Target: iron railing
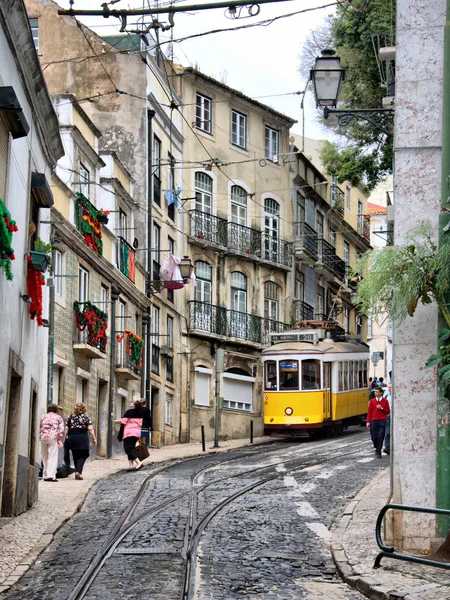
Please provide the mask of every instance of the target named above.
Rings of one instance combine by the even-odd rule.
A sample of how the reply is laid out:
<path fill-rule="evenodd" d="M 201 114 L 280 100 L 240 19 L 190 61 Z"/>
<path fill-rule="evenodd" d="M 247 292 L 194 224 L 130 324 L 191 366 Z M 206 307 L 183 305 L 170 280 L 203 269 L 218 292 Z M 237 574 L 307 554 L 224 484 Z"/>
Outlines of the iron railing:
<path fill-rule="evenodd" d="M 295 222 L 294 225 L 294 234 L 295 246 L 301 250 L 308 252 L 316 261 L 318 257 L 318 237 L 316 231 L 305 222 Z"/>
<path fill-rule="evenodd" d="M 102 353 L 106 353 L 107 339 L 106 333 L 108 325 L 108 318 L 106 313 L 94 304 L 88 301 L 82 302 L 75 301 L 73 305 L 74 309 L 76 330 L 74 344 L 86 344 L 101 351 Z"/>
<path fill-rule="evenodd" d="M 336 255 L 335 248 L 324 239 L 320 239 L 318 243 L 319 243 L 319 252 L 320 262 L 329 270 L 338 277 L 342 279 L 345 277 L 346 271 L 346 265 L 345 261 L 341 259 Z"/>
<path fill-rule="evenodd" d="M 370 241 L 370 215 L 358 214 L 357 217 L 357 229 L 358 233 L 368 241 Z"/>
<path fill-rule="evenodd" d="M 345 197 L 344 193 L 336 184 L 332 184 L 331 189 L 331 206 L 339 215 L 344 216 L 344 203 Z"/>
<path fill-rule="evenodd" d="M 204 302 L 196 301 L 189 301 L 190 311 L 190 328 L 197 331 L 202 331 L 225 336 L 227 333 L 227 309 Z"/>
<path fill-rule="evenodd" d="M 314 309 L 312 306 L 301 300 L 295 300 L 294 303 L 294 316 L 296 323 L 304 320 L 314 320 Z"/>
<path fill-rule="evenodd" d="M 228 225 L 227 248 L 234 250 L 259 258 L 261 258 L 261 232 L 257 230 L 238 224 L 229 222 Z"/>
<path fill-rule="evenodd" d="M 263 323 L 262 342 L 264 344 L 270 344 L 271 340 L 270 338 L 270 334 L 275 333 L 281 333 L 289 329 L 290 329 L 290 325 L 283 322 L 265 318 Z"/>
<path fill-rule="evenodd" d="M 196 210 L 189 211 L 191 219 L 191 224 L 190 235 L 197 240 L 208 243 L 225 247 L 227 246 L 227 220 L 221 218 L 211 214 Z"/>
<path fill-rule="evenodd" d="M 289 267 L 292 267 L 292 258 L 293 254 L 292 249 L 292 243 L 266 233 L 263 235 L 262 246 L 262 259 L 266 261 Z"/>
<path fill-rule="evenodd" d="M 141 356 L 137 359 L 133 358 L 133 356 L 128 354 L 126 350 L 126 341 L 125 338 L 122 342 L 118 343 L 117 348 L 116 368 L 126 368 L 132 371 L 138 375 L 141 375 L 141 367 L 139 366 L 141 362 Z"/>
<path fill-rule="evenodd" d="M 254 315 L 233 310 L 227 310 L 228 328 L 228 332 L 231 337 L 251 341 L 257 343 L 261 343 L 262 325 L 262 318 Z"/>
<path fill-rule="evenodd" d="M 133 283 L 135 280 L 135 251 L 131 245 L 123 238 L 119 236 L 118 241 L 118 252 L 117 261 L 119 270 L 129 278 Z"/>

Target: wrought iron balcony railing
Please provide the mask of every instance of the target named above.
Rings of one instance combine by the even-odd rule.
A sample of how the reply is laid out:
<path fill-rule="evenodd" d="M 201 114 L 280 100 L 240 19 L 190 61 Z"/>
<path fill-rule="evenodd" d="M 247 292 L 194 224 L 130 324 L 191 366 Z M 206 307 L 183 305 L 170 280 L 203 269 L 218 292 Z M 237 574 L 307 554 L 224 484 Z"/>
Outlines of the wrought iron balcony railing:
<path fill-rule="evenodd" d="M 292 243 L 265 233 L 263 236 L 262 259 L 264 260 L 288 267 L 292 267 L 292 258 L 293 254 L 292 247 Z"/>
<path fill-rule="evenodd" d="M 131 245 L 123 238 L 119 236 L 118 241 L 118 248 L 117 265 L 120 271 L 130 279 L 134 284 L 135 278 L 135 251 Z"/>
<path fill-rule="evenodd" d="M 336 184 L 332 184 L 331 189 L 331 203 L 332 209 L 334 209 L 339 215 L 344 216 L 344 206 L 345 194 Z"/>
<path fill-rule="evenodd" d="M 297 299 L 294 303 L 294 318 L 297 323 L 304 320 L 314 320 L 314 308 L 310 305 L 305 302 Z"/>
<path fill-rule="evenodd" d="M 228 227 L 227 248 L 234 250 L 259 258 L 261 257 L 261 243 L 262 235 L 260 231 L 238 224 L 229 222 Z"/>
<path fill-rule="evenodd" d="M 346 265 L 345 261 L 341 259 L 336 255 L 335 248 L 324 239 L 319 239 L 318 243 L 319 245 L 319 259 L 322 264 L 330 271 L 339 278 L 344 279 L 346 272 Z"/>
<path fill-rule="evenodd" d="M 228 332 L 231 337 L 233 337 L 258 343 L 261 343 L 262 333 L 262 318 L 254 315 L 233 310 L 227 310 L 228 326 Z"/>
<path fill-rule="evenodd" d="M 357 214 L 357 230 L 360 235 L 370 242 L 370 215 Z"/>
<path fill-rule="evenodd" d="M 75 316 L 76 334 L 74 344 L 86 344 L 106 354 L 107 338 L 106 332 L 108 325 L 108 319 L 107 314 L 92 303 L 88 301 L 84 302 L 79 302 L 75 301 L 73 305 Z"/>
<path fill-rule="evenodd" d="M 227 220 L 221 218 L 214 215 L 196 210 L 189 211 L 191 219 L 191 226 L 190 235 L 194 238 L 205 243 L 208 243 L 225 247 L 227 246 Z"/>
<path fill-rule="evenodd" d="M 316 231 L 305 222 L 296 222 L 294 225 L 295 247 L 302 251 L 306 251 L 313 258 L 317 261 L 318 255 L 318 237 Z"/>
<path fill-rule="evenodd" d="M 227 332 L 227 312 L 226 308 L 216 306 L 205 302 L 195 301 L 189 301 L 190 313 L 190 328 L 196 330 L 226 336 Z"/>
<path fill-rule="evenodd" d="M 124 368 L 128 369 L 132 371 L 138 375 L 141 375 L 141 369 L 140 365 L 141 361 L 140 359 L 136 360 L 133 356 L 127 354 L 125 347 L 125 342 L 122 342 L 118 345 L 118 349 L 116 363 L 116 368 Z"/>
<path fill-rule="evenodd" d="M 270 334 L 275 333 L 281 333 L 289 329 L 290 329 L 290 325 L 283 322 L 265 318 L 263 321 L 262 344 L 270 344 L 271 341 Z"/>

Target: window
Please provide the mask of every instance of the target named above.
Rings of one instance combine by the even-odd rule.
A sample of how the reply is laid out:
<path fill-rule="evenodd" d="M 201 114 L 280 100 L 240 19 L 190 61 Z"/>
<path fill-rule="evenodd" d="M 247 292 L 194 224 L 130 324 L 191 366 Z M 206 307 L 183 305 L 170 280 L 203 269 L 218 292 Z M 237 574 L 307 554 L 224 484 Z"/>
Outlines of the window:
<path fill-rule="evenodd" d="M 279 362 L 279 370 L 280 390 L 298 390 L 299 386 L 299 364 L 297 360 L 285 360 Z"/>
<path fill-rule="evenodd" d="M 153 171 L 154 199 L 154 203 L 161 207 L 161 174 L 160 170 L 161 156 L 161 141 L 154 135 L 153 161 Z"/>
<path fill-rule="evenodd" d="M 335 249 L 336 247 L 336 231 L 330 228 L 329 231 L 329 242 Z"/>
<path fill-rule="evenodd" d="M 235 271 L 231 273 L 231 294 L 230 332 L 232 336 L 242 339 L 247 339 L 247 277 L 240 272 Z"/>
<path fill-rule="evenodd" d="M 279 147 L 279 133 L 278 131 L 266 126 L 265 129 L 265 158 L 270 160 L 276 162 L 278 161 Z"/>
<path fill-rule="evenodd" d="M 79 302 L 86 302 L 89 297 L 89 271 L 84 268 L 80 266 L 79 269 L 79 289 L 78 298 Z"/>
<path fill-rule="evenodd" d="M 173 338 L 174 324 L 174 320 L 171 316 L 167 316 L 167 346 L 169 349 L 173 349 Z"/>
<path fill-rule="evenodd" d="M 127 217 L 126 213 L 122 210 L 120 208 L 119 213 L 119 232 L 118 230 L 119 237 L 124 238 L 122 239 L 127 240 L 128 227 L 127 223 Z"/>
<path fill-rule="evenodd" d="M 212 272 L 212 270 L 209 264 L 200 260 L 195 263 L 195 272 L 197 281 L 197 285 L 195 289 L 195 300 L 197 301 L 211 303 Z"/>
<path fill-rule="evenodd" d="M 160 278 L 160 260 L 161 238 L 161 229 L 155 222 L 153 225 L 153 233 L 152 248 L 154 257 L 153 262 L 153 280 L 158 281 Z"/>
<path fill-rule="evenodd" d="M 166 335 L 166 345 L 168 349 L 173 349 L 173 340 L 174 320 L 171 316 L 167 316 Z M 169 382 L 174 382 L 173 365 L 173 357 L 167 355 L 166 364 L 166 377 Z"/>
<path fill-rule="evenodd" d="M 169 253 L 175 256 L 175 243 L 173 239 L 169 237 L 168 238 L 168 249 Z M 173 303 L 174 301 L 174 290 L 172 289 L 167 289 L 167 300 Z"/>
<path fill-rule="evenodd" d="M 108 316 L 109 314 L 109 288 L 106 286 L 102 284 L 101 287 L 101 310 L 105 312 Z M 109 317 L 108 319 L 108 327 L 109 325 Z"/>
<path fill-rule="evenodd" d="M 323 237 L 324 233 L 324 215 L 320 211 L 316 210 L 316 217 L 315 228 L 318 235 L 318 237 Z"/>
<path fill-rule="evenodd" d="M 323 287 L 319 285 L 317 285 L 316 294 L 316 318 L 320 320 L 326 318 L 325 311 L 325 291 Z"/>
<path fill-rule="evenodd" d="M 321 389 L 320 368 L 320 360 L 302 360 L 302 390 Z"/>
<path fill-rule="evenodd" d="M 160 369 L 160 362 L 159 331 L 159 320 L 160 312 L 159 308 L 153 305 L 152 308 L 152 320 L 151 324 L 152 342 L 152 367 L 151 369 L 154 374 L 159 375 Z"/>
<path fill-rule="evenodd" d="M 126 304 L 123 300 L 119 300 L 118 306 L 118 310 L 116 326 L 117 327 L 116 331 L 121 333 L 127 328 L 126 317 Z M 121 367 L 125 367 L 127 366 L 125 358 L 126 354 L 125 349 L 126 340 L 125 339 L 117 345 L 117 365 Z"/>
<path fill-rule="evenodd" d="M 210 406 L 210 378 L 213 370 L 200 366 L 195 368 L 195 405 L 200 406 Z"/>
<path fill-rule="evenodd" d="M 356 335 L 362 335 L 362 317 L 359 315 L 357 315 L 356 318 Z"/>
<path fill-rule="evenodd" d="M 343 310 L 343 325 L 346 333 L 349 333 L 350 325 L 350 311 L 348 307 L 344 307 Z"/>
<path fill-rule="evenodd" d="M 235 185 L 231 187 L 231 222 L 241 225 L 246 226 L 247 222 L 247 200 L 248 196 L 246 191 L 241 187 Z"/>
<path fill-rule="evenodd" d="M 38 19 L 36 18 L 31 18 L 33 19 L 29 19 L 29 22 L 36 52 L 39 56 L 39 36 Z"/>
<path fill-rule="evenodd" d="M 169 166 L 168 175 L 168 190 L 172 195 L 171 197 L 174 201 L 175 189 L 175 159 L 169 152 L 168 157 Z M 173 201 L 168 204 L 168 217 L 173 221 L 175 221 L 175 202 Z"/>
<path fill-rule="evenodd" d="M 276 361 L 272 360 L 265 361 L 265 369 L 264 390 L 273 390 L 277 389 L 277 365 Z"/>
<path fill-rule="evenodd" d="M 173 357 L 167 356 L 166 359 L 166 378 L 169 382 L 173 383 L 174 379 L 173 368 Z"/>
<path fill-rule="evenodd" d="M 367 335 L 368 337 L 372 337 L 373 335 L 373 324 L 372 319 L 368 319 L 367 322 Z"/>
<path fill-rule="evenodd" d="M 275 283 L 271 282 L 264 283 L 264 318 L 270 321 L 278 321 L 279 311 L 279 301 L 280 289 Z"/>
<path fill-rule="evenodd" d="M 306 218 L 305 213 L 305 199 L 298 191 L 296 195 L 297 201 L 297 214 L 296 216 L 297 222 L 304 223 Z"/>
<path fill-rule="evenodd" d="M 79 189 L 80 193 L 84 195 L 87 199 L 89 196 L 89 178 L 90 174 L 88 169 L 80 162 L 79 171 Z"/>
<path fill-rule="evenodd" d="M 197 92 L 196 101 L 196 120 L 195 124 L 197 128 L 202 130 L 208 133 L 212 133 L 212 113 L 211 115 L 212 100 L 206 96 L 205 96 Z"/>
<path fill-rule="evenodd" d="M 347 185 L 346 184 L 345 195 L 345 207 L 347 211 L 351 211 L 351 188 Z"/>
<path fill-rule="evenodd" d="M 363 202 L 361 198 L 358 198 L 358 215 L 362 215 L 363 213 Z"/>
<path fill-rule="evenodd" d="M 278 202 L 271 198 L 266 198 L 264 202 L 264 258 L 274 262 L 278 262 L 280 248 L 279 241 L 279 224 L 280 206 Z"/>
<path fill-rule="evenodd" d="M 296 268 L 295 277 L 295 300 L 297 300 L 304 301 L 304 274 L 297 269 Z"/>
<path fill-rule="evenodd" d="M 166 403 L 165 420 L 165 424 L 169 426 L 172 426 L 172 414 L 173 396 L 169 394 L 166 394 Z"/>
<path fill-rule="evenodd" d="M 254 378 L 249 376 L 245 371 L 239 368 L 233 368 L 223 374 L 223 408 L 250 412 L 252 411 L 253 389 Z"/>
<path fill-rule="evenodd" d="M 88 396 L 88 380 L 84 379 L 80 377 L 76 377 L 76 403 L 80 403 L 87 404 Z"/>
<path fill-rule="evenodd" d="M 212 210 L 212 178 L 206 174 L 202 172 L 195 172 L 195 209 L 206 213 L 211 214 Z"/>
<path fill-rule="evenodd" d="M 231 140 L 232 144 L 240 147 L 241 148 L 246 149 L 247 143 L 247 118 L 245 115 L 234 110 L 232 110 Z"/>
<path fill-rule="evenodd" d="M 350 263 L 350 246 L 348 242 L 344 241 L 344 261 L 348 266 Z"/>
<path fill-rule="evenodd" d="M 58 250 L 55 250 L 53 254 L 53 271 L 54 281 L 55 295 L 60 298 L 62 298 L 64 294 L 64 254 Z"/>

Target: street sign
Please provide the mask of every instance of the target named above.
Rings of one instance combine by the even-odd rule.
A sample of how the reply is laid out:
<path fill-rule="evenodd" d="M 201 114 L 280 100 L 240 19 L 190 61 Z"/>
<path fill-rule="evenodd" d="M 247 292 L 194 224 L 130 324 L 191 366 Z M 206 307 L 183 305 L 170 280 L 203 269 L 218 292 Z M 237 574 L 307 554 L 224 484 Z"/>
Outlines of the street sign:
<path fill-rule="evenodd" d="M 384 353 L 382 352 L 373 352 L 371 357 L 371 361 L 374 366 L 376 366 L 378 362 L 384 358 Z"/>

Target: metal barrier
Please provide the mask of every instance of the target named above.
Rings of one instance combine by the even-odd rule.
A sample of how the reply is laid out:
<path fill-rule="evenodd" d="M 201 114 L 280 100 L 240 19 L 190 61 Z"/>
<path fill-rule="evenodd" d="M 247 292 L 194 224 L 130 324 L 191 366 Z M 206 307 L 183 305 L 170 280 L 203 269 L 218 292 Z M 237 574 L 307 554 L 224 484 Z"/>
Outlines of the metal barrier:
<path fill-rule="evenodd" d="M 414 507 L 405 505 L 393 504 L 388 504 L 381 509 L 376 524 L 376 540 L 379 547 L 382 551 L 377 556 L 374 563 L 374 568 L 379 568 L 382 557 L 387 557 L 399 560 L 427 565 L 446 569 L 450 571 L 450 563 L 445 563 L 433 560 L 405 554 L 396 553 L 394 547 L 385 546 L 381 538 L 381 527 L 383 519 L 387 511 L 391 509 L 404 511 L 444 515 L 450 516 L 450 510 L 444 509 L 439 509 L 420 507 Z"/>

